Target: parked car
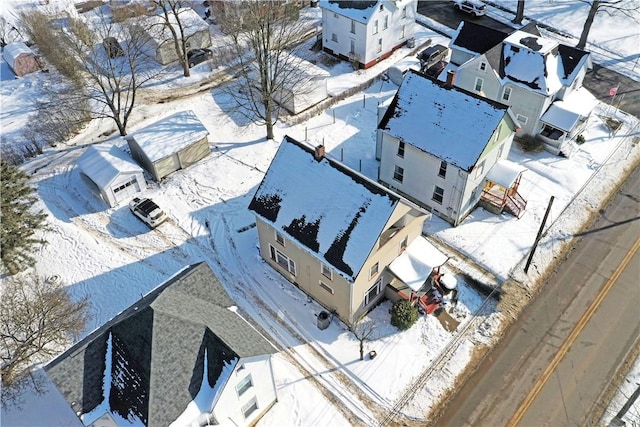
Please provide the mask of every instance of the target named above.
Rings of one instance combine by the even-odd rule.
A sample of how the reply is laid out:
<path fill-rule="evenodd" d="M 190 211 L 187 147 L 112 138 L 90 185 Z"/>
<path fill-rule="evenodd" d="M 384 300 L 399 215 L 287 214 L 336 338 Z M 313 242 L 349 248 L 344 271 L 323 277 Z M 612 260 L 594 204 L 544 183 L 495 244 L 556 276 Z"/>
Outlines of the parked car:
<path fill-rule="evenodd" d="M 453 0 L 454 6 L 457 10 L 470 14 L 476 17 L 482 16 L 486 14 L 487 10 L 487 6 L 482 1 L 476 0 Z"/>
<path fill-rule="evenodd" d="M 436 63 L 427 69 L 425 72 L 426 75 L 435 79 L 439 78 L 438 77 L 446 67 L 449 63 L 441 60 Z"/>
<path fill-rule="evenodd" d="M 445 46 L 438 44 L 428 47 L 418 54 L 417 57 L 420 62 L 421 71 L 425 71 L 438 62 L 445 59 L 449 53 L 449 49 Z"/>
<path fill-rule="evenodd" d="M 187 52 L 187 56 L 189 68 L 195 67 L 194 66 L 212 58 L 213 57 L 213 53 L 211 49 L 203 49 L 197 48 L 199 49 L 194 49 Z"/>
<path fill-rule="evenodd" d="M 105 50 L 109 58 L 114 58 L 119 57 L 124 55 L 124 51 L 118 41 L 115 37 L 106 37 L 102 43 Z"/>
<path fill-rule="evenodd" d="M 165 212 L 154 202 L 148 198 L 142 198 L 134 197 L 129 204 L 129 207 L 133 214 L 152 228 L 155 228 L 167 219 Z"/>

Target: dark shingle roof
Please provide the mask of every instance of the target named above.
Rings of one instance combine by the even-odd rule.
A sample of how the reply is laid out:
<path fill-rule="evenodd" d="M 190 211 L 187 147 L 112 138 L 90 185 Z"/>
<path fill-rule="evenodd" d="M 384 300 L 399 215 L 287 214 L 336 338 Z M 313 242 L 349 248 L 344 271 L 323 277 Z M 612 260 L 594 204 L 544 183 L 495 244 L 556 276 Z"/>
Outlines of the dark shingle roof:
<path fill-rule="evenodd" d="M 486 52 L 493 47 L 500 44 L 508 35 L 508 33 L 468 21 L 462 21 L 459 25 L 456 34 L 451 41 L 450 45 L 460 47 L 475 53 L 482 54 Z"/>
<path fill-rule="evenodd" d="M 564 79 L 569 79 L 569 78 L 575 69 L 580 63 L 584 56 L 588 55 L 589 53 L 583 50 L 573 47 L 562 44 L 558 45 L 558 53 L 561 59 L 564 70 L 564 75 L 561 77 Z"/>
<path fill-rule="evenodd" d="M 238 358 L 275 353 L 275 348 L 232 309 L 234 304 L 208 265 L 202 262 L 187 267 L 48 364 L 44 369 L 76 412 L 88 413 L 104 401 L 103 390 L 106 362 L 111 366 L 111 389 L 109 400 L 110 410 L 124 417 L 135 416 L 148 425 L 166 425 L 180 415 L 197 393 L 202 382 L 205 350 L 207 354 L 208 382 L 213 387 L 224 365 L 236 363 Z M 110 344 L 112 351 L 109 359 L 107 349 Z"/>

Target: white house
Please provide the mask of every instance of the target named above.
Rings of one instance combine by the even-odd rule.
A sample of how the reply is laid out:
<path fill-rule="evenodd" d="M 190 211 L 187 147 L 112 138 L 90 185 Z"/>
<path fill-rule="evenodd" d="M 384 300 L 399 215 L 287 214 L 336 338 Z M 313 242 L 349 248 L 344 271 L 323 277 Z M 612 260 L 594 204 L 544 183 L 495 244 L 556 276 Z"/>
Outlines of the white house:
<path fill-rule="evenodd" d="M 209 133 L 193 111 L 187 110 L 173 114 L 133 133 L 126 138 L 133 157 L 140 164 L 158 181 L 164 177 L 178 170 L 185 168 L 207 156 L 210 152 L 208 137 Z"/>
<path fill-rule="evenodd" d="M 400 47 L 413 37 L 417 8 L 417 0 L 376 0 L 372 1 L 362 0 L 358 1 L 338 0 L 322 0 L 318 3 L 322 10 L 323 42 L 323 49 L 327 52 L 356 64 L 362 68 L 367 68 L 386 58 L 396 49 Z"/>
<path fill-rule="evenodd" d="M 270 356 L 277 350 L 266 338 L 238 314 L 235 305 L 207 264 L 202 262 L 188 266 L 96 330 L 45 366 L 45 371 L 85 426 L 113 426 L 130 425 L 163 426 L 220 425 L 253 426 L 277 400 Z"/>
<path fill-rule="evenodd" d="M 411 70 L 406 76 L 378 127 L 376 155 L 380 160 L 379 181 L 390 188 L 455 225 L 459 224 L 479 203 L 484 193 L 487 175 L 497 163 L 508 155 L 517 125 L 507 106 L 453 86 L 454 72 L 450 74 L 447 82 L 439 82 Z M 512 194 L 510 200 L 501 200 L 500 210 L 504 208 L 510 209 L 511 199 L 517 197 Z M 525 206 L 517 205 L 515 215 L 519 214 Z M 511 184 L 508 189 L 513 192 Z"/>
<path fill-rule="evenodd" d="M 77 162 L 83 176 L 87 178 L 89 187 L 99 197 L 105 201 L 111 208 L 124 201 L 127 201 L 147 186 L 144 178 L 143 169 L 124 152 L 114 145 L 108 144 L 90 145 Z"/>
<path fill-rule="evenodd" d="M 166 26 L 164 17 L 159 15 L 152 15 L 145 18 L 132 18 L 138 20 L 142 20 L 139 28 L 147 34 L 149 47 L 154 52 L 155 58 L 160 64 L 165 65 L 177 60 L 178 59 L 171 30 Z M 212 45 L 209 28 L 209 24 L 203 19 L 192 8 L 183 8 L 178 11 L 179 18 L 185 31 L 187 49 L 203 48 L 207 48 Z M 178 24 L 174 15 L 169 13 L 169 21 L 179 37 L 181 33 Z"/>
<path fill-rule="evenodd" d="M 498 41 L 501 37 L 501 32 L 466 21 L 460 24 L 450 44 L 452 51 L 452 61 L 458 65 L 455 85 L 495 101 L 509 105 L 519 124 L 522 133 L 533 135 L 541 135 L 549 151 L 557 153 L 571 149 L 562 147 L 570 139 L 565 136 L 577 134 L 577 127 L 569 130 L 561 128 L 564 123 L 555 128 L 553 121 L 556 116 L 552 113 L 547 118 L 546 124 L 540 120 L 555 101 L 567 100 L 581 88 L 586 73 L 591 67 L 591 58 L 588 52 L 560 43 L 555 40 L 541 37 L 535 25 L 529 25 L 523 30 L 515 31 Z M 574 113 L 584 118 L 590 115 L 582 109 Z M 576 126 L 584 121 L 576 121 Z M 576 102 L 568 102 L 573 106 Z"/>

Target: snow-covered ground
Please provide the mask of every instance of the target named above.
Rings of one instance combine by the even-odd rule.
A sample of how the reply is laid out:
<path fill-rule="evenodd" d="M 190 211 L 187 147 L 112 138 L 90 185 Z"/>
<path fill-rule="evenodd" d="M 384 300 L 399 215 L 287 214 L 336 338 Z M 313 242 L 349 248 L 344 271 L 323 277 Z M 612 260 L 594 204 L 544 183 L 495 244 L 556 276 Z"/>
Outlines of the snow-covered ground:
<path fill-rule="evenodd" d="M 447 332 L 434 316 L 422 316 L 413 328 L 401 333 L 389 324 L 389 302 L 382 304 L 368 315 L 377 325 L 375 338 L 366 343 L 366 351 L 377 350 L 376 359 L 359 361 L 358 342 L 342 323 L 334 320 L 326 330 L 317 329 L 315 317 L 321 308 L 264 263 L 258 254 L 254 218 L 246 208 L 284 135 L 326 146 L 328 153 L 375 180 L 378 166 L 374 154 L 378 104 L 393 96 L 397 86 L 377 79 L 368 89 L 329 107 L 326 111 L 298 125 L 277 124 L 275 141 L 264 140 L 264 129 L 227 114 L 221 108 L 225 95 L 216 89 L 162 105 L 141 105 L 135 112 L 130 130 L 134 132 L 160 118 L 181 110 L 193 110 L 210 132 L 211 156 L 187 169 L 173 174 L 160 184 L 150 183 L 145 192 L 167 211 L 171 219 L 153 232 L 131 215 L 126 205 L 111 208 L 91 195 L 79 176 L 75 161 L 84 151 L 82 145 L 105 140 L 101 135 L 112 123 L 96 121 L 75 139 L 23 165 L 31 173 L 52 230 L 44 236 L 50 243 L 38 251 L 36 270 L 44 276 L 59 274 L 75 296 L 90 295 L 93 318 L 86 333 L 99 326 L 191 262 L 208 261 L 242 311 L 269 332 L 284 349 L 273 358 L 279 400 L 258 425 L 329 425 L 378 424 L 398 402 L 409 401 L 400 413 L 411 419 L 423 419 L 467 364 L 477 345 L 490 343 L 503 318 L 491 300 L 487 301 L 458 275 L 460 296 L 454 315 L 461 323 L 454 333 Z M 507 215 L 496 216 L 477 208 L 457 229 L 434 217 L 425 226 L 425 233 L 455 250 L 449 268 L 453 274 L 462 271 L 483 281 L 482 267 L 500 280 L 514 278 L 527 286 L 534 286 L 537 277 L 572 236 L 640 154 L 630 137 L 638 134 L 638 119 L 600 104 L 584 134 L 586 141 L 570 160 L 545 153 L 525 154 L 514 147 L 508 158 L 527 166 L 519 192 L 527 199 L 527 210 L 520 220 Z M 16 139 L 24 129 L 32 98 L 37 95 L 42 76 L 37 74 L 14 80 L 6 78 L 10 72 L 2 62 L 2 144 Z M 22 407 L 2 411 L 1 425 L 73 425 L 78 422 L 54 387 L 45 395 L 26 394 Z M 335 94 L 375 77 L 410 51 L 403 47 L 387 60 L 366 71 L 354 71 L 344 62 L 330 68 L 329 92 Z M 529 276 L 522 274 L 522 262 L 531 247 L 551 195 L 556 196 L 547 229 Z M 602 121 L 602 115 L 613 115 L 625 123 L 617 135 L 610 135 Z M 626 52 L 633 36 L 616 38 L 620 46 L 605 38 L 601 43 L 614 52 Z M 435 43 L 448 43 L 446 38 L 418 26 L 417 46 L 429 38 Z M 205 78 L 211 71 L 206 64 L 199 64 L 189 82 Z M 563 3 L 527 0 L 533 11 Z M 578 20 L 561 19 L 566 31 L 575 33 Z M 185 79 L 175 78 L 164 87 L 179 87 Z M 122 141 L 113 136 L 107 140 L 120 145 Z M 603 18 L 593 26 L 606 25 Z"/>

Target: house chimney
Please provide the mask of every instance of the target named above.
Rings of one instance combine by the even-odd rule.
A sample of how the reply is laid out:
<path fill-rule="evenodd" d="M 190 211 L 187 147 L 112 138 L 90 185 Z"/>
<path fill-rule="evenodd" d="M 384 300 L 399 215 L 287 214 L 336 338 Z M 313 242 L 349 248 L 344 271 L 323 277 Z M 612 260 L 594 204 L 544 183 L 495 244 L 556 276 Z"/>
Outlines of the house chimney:
<path fill-rule="evenodd" d="M 446 83 L 445 87 L 449 89 L 452 88 L 455 81 L 456 75 L 456 71 L 454 70 L 448 70 L 447 73 L 446 79 Z"/>
<path fill-rule="evenodd" d="M 318 161 L 325 157 L 325 146 L 323 145 L 318 145 L 317 147 L 316 145 L 314 152 L 314 159 Z"/>

